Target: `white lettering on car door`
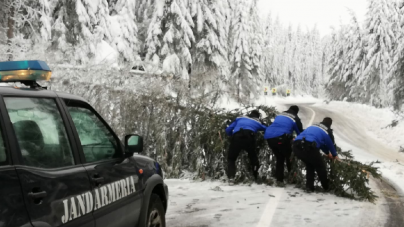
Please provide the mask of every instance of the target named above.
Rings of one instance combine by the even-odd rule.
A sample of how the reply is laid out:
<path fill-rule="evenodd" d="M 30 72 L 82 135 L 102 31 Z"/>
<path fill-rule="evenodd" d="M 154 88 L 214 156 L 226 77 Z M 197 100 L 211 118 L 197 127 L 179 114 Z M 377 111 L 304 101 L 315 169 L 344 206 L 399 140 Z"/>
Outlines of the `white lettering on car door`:
<path fill-rule="evenodd" d="M 136 192 L 135 184 L 138 182 L 138 176 L 134 175 L 121 180 L 110 183 L 99 188 L 94 188 L 94 193 L 90 192 L 86 192 L 80 195 L 77 195 L 63 200 L 62 204 L 64 212 L 61 218 L 62 223 L 64 224 L 75 219 L 84 215 L 88 214 L 94 210 L 97 210 L 116 201 L 124 198 Z"/>
<path fill-rule="evenodd" d="M 64 215 L 63 215 L 61 220 L 63 224 L 68 222 L 69 220 L 69 216 L 68 199 L 64 199 L 66 200 L 63 200 L 64 210 Z"/>
<path fill-rule="evenodd" d="M 79 217 L 86 214 L 85 205 L 84 201 L 85 195 L 84 194 L 80 195 L 76 196 L 76 197 L 78 201 L 78 217 Z"/>
<path fill-rule="evenodd" d="M 116 201 L 115 194 L 115 184 L 111 184 L 107 185 L 109 197 L 109 200 L 111 203 Z"/>

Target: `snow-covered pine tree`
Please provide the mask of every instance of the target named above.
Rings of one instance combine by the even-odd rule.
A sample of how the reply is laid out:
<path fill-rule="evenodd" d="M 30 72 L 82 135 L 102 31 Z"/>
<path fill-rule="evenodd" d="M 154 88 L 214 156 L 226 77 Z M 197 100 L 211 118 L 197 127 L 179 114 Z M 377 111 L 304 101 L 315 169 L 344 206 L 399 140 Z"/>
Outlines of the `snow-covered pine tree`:
<path fill-rule="evenodd" d="M 51 25 L 50 4 L 50 0 L 21 0 L 22 5 L 18 10 L 17 21 L 17 26 L 19 31 L 26 39 L 30 39 L 34 42 L 45 40 L 49 40 L 51 36 Z"/>
<path fill-rule="evenodd" d="M 76 10 L 78 17 L 78 19 L 81 24 L 78 48 L 76 48 L 75 55 L 77 63 L 85 63 L 89 61 L 94 57 L 97 52 L 97 44 L 101 43 L 104 39 L 109 40 L 111 39 L 110 31 L 108 26 L 109 22 L 109 8 L 107 0 L 100 0 L 96 1 L 90 0 L 76 0 Z"/>
<path fill-rule="evenodd" d="M 125 64 L 132 63 L 136 60 L 138 60 L 138 51 L 137 28 L 135 14 L 135 0 L 118 0 L 112 8 L 111 15 L 109 19 L 109 29 L 111 38 L 110 42 L 120 54 L 120 62 Z"/>
<path fill-rule="evenodd" d="M 365 28 L 368 41 L 367 50 L 367 56 L 368 64 L 363 74 L 365 77 L 361 81 L 366 81 L 367 85 L 367 90 L 371 96 L 370 103 L 376 106 L 385 106 L 389 104 L 389 98 L 387 95 L 387 75 L 391 65 L 392 53 L 396 37 L 393 32 L 394 26 L 392 18 L 396 10 L 393 1 L 385 0 L 370 0 L 366 20 Z"/>
<path fill-rule="evenodd" d="M 250 34 L 251 35 L 250 39 L 251 41 L 250 47 L 250 51 L 252 67 L 251 71 L 254 77 L 256 77 L 257 84 L 256 85 L 258 90 L 263 80 L 262 76 L 261 63 L 262 53 L 262 49 L 264 45 L 263 36 L 263 25 L 260 17 L 258 13 L 257 0 L 252 0 L 250 7 L 249 17 L 250 27 L 253 29 Z"/>
<path fill-rule="evenodd" d="M 267 16 L 265 23 L 263 25 L 264 32 L 263 39 L 263 53 L 262 57 L 261 62 L 263 77 L 265 85 L 267 85 L 273 82 L 272 80 L 272 76 L 274 69 L 274 54 L 273 50 L 274 46 L 274 36 L 273 38 L 274 32 L 272 15 L 270 12 Z"/>
<path fill-rule="evenodd" d="M 295 60 L 293 55 L 293 51 L 295 47 L 296 43 L 295 42 L 295 33 L 294 33 L 292 24 L 289 24 L 288 28 L 283 32 L 285 32 L 284 37 L 284 44 L 283 48 L 284 48 L 283 54 L 284 54 L 282 66 L 282 76 L 283 78 L 280 89 L 284 94 L 284 90 L 288 88 L 292 85 L 294 77 L 298 76 L 295 71 Z"/>
<path fill-rule="evenodd" d="M 311 78 L 310 65 L 311 49 L 310 45 L 311 41 L 310 38 L 310 34 L 307 27 L 306 31 L 302 33 L 301 42 L 301 51 L 300 53 L 301 57 L 300 61 L 301 65 L 301 71 L 299 80 L 297 81 L 298 86 L 298 90 L 303 91 L 308 88 L 310 90 L 310 84 Z M 310 92 L 306 93 L 310 94 Z"/>
<path fill-rule="evenodd" d="M 366 101 L 366 95 L 364 92 L 365 88 L 362 81 L 357 80 L 362 77 L 362 74 L 366 66 L 366 49 L 365 45 L 366 45 L 361 27 L 356 16 L 352 10 L 349 10 L 351 17 L 351 24 L 348 28 L 348 40 L 347 47 L 349 47 L 346 54 L 346 59 L 348 60 L 347 69 L 345 73 L 342 78 L 345 83 L 346 92 L 349 101 Z"/>
<path fill-rule="evenodd" d="M 213 69 L 223 75 L 227 74 L 227 40 L 226 17 L 225 6 L 223 5 L 223 1 L 217 0 L 201 0 L 199 1 L 191 1 L 190 4 L 191 15 L 195 25 L 193 31 L 195 38 L 195 44 L 192 51 L 193 59 L 193 69 L 198 68 L 199 73 Z"/>
<path fill-rule="evenodd" d="M 318 91 L 318 86 L 320 85 L 321 73 L 321 47 L 319 29 L 318 31 L 317 26 L 314 26 L 309 35 L 309 54 L 310 54 L 308 62 L 309 62 L 309 81 L 308 79 L 309 84 L 308 84 L 311 89 L 310 94 L 317 96 L 316 92 Z"/>
<path fill-rule="evenodd" d="M 17 11 L 19 15 L 16 19 L 17 36 L 14 42 L 17 44 L 14 46 L 26 45 L 25 52 L 21 57 L 25 59 L 41 59 L 48 60 L 47 50 L 51 44 L 51 25 L 52 21 L 51 12 L 51 1 L 47 0 L 22 0 L 23 4 L 21 6 Z"/>
<path fill-rule="evenodd" d="M 347 41 L 347 34 L 346 36 L 347 27 L 342 25 L 341 25 L 340 29 L 332 31 L 330 43 L 331 43 L 329 56 L 328 69 L 328 73 L 330 77 L 327 86 L 327 90 L 329 94 L 331 99 L 341 100 L 345 97 L 346 93 L 345 85 L 343 80 L 343 76 L 345 73 L 345 66 L 347 62 L 345 49 Z"/>
<path fill-rule="evenodd" d="M 73 59 L 68 63 L 79 64 L 89 63 L 93 59 L 97 52 L 97 45 L 102 43 L 103 40 L 110 40 L 111 38 L 108 25 L 109 21 L 109 6 L 107 0 L 100 0 L 96 1 L 88 0 L 78 0 L 73 2 L 66 0 L 57 0 L 56 5 L 52 14 L 55 21 L 53 28 L 53 49 L 62 52 L 62 56 L 55 55 L 58 57 L 56 61 L 66 63 L 67 59 Z"/>
<path fill-rule="evenodd" d="M 257 92 L 256 88 L 258 79 L 257 75 L 253 75 L 252 71 L 254 67 L 251 60 L 251 35 L 252 29 L 250 24 L 249 6 L 247 0 L 238 0 L 237 3 L 234 17 L 233 18 L 232 26 L 233 26 L 231 34 L 232 38 L 231 57 L 230 62 L 232 75 L 231 79 L 231 86 L 233 87 L 233 91 L 237 94 L 238 101 L 241 102 L 241 99 L 248 100 L 250 99 L 250 93 L 254 94 Z"/>
<path fill-rule="evenodd" d="M 275 87 L 280 84 L 282 83 L 283 74 L 282 73 L 282 60 L 284 56 L 284 49 L 285 43 L 284 34 L 284 30 L 278 16 L 273 24 L 273 29 L 272 42 L 273 44 L 271 49 L 272 51 L 272 67 L 273 71 L 271 73 L 269 84 L 271 87 Z"/>
<path fill-rule="evenodd" d="M 234 38 L 233 36 L 234 24 L 237 22 L 234 19 L 237 13 L 236 8 L 237 10 L 237 6 L 239 3 L 239 1 L 226 0 L 228 8 L 226 18 L 227 34 L 228 32 L 227 38 L 228 36 L 227 45 L 229 64 L 231 68 L 231 60 L 229 59 L 233 59 L 233 55 L 232 51 L 231 51 Z"/>
<path fill-rule="evenodd" d="M 76 5 L 73 1 L 65 0 L 59 0 L 54 3 L 55 6 L 52 12 L 53 25 L 52 28 L 52 44 L 50 48 L 50 53 L 54 53 L 54 56 L 52 62 L 65 63 L 75 63 L 73 55 L 74 55 L 74 48 L 79 42 L 80 28 L 80 24 L 76 10 Z"/>
<path fill-rule="evenodd" d="M 9 25 L 14 26 L 14 25 L 13 21 L 9 21 L 13 19 L 12 14 L 14 14 L 14 9 L 12 9 L 12 5 L 11 0 L 0 1 L 0 52 L 2 53 L 0 56 L 0 60 L 11 60 L 13 56 L 12 57 L 10 46 L 13 34 L 9 33 L 10 27 Z M 14 27 L 12 27 L 13 31 Z"/>
<path fill-rule="evenodd" d="M 137 0 L 136 3 L 136 15 L 135 13 L 138 31 L 137 36 L 139 44 L 139 54 L 142 60 L 146 57 L 147 51 L 146 44 L 146 40 L 148 33 L 148 29 L 153 16 L 154 8 L 155 10 L 154 0 Z"/>
<path fill-rule="evenodd" d="M 404 1 L 401 0 L 397 6 L 398 14 L 396 20 L 399 20 L 398 27 L 396 33 L 397 43 L 397 47 L 395 48 L 393 62 L 390 74 L 389 75 L 389 87 L 393 92 L 392 96 L 394 101 L 393 104 L 394 108 L 401 111 L 404 103 L 404 43 Z"/>
<path fill-rule="evenodd" d="M 330 80 L 327 86 L 329 95 L 333 99 L 340 100 L 345 99 L 348 101 L 356 101 L 369 102 L 369 94 L 367 94 L 365 81 L 362 79 L 367 77 L 362 75 L 367 63 L 366 54 L 366 41 L 363 32 L 355 14 L 350 9 L 351 18 L 351 23 L 348 25 L 341 25 L 338 34 L 333 34 L 331 44 L 331 54 L 329 57 L 329 66 Z"/>
<path fill-rule="evenodd" d="M 300 91 L 301 89 L 300 85 L 303 81 L 304 80 L 303 75 L 304 65 L 303 67 L 304 53 L 305 55 L 303 43 L 304 43 L 304 35 L 302 31 L 300 24 L 297 28 L 295 36 L 295 41 L 293 44 L 293 59 L 292 57 L 293 71 L 291 77 L 291 83 L 293 91 L 297 91 L 296 90 Z"/>
<path fill-rule="evenodd" d="M 321 63 L 321 75 L 319 79 L 319 83 L 320 85 L 318 89 L 318 93 L 319 97 L 326 97 L 328 92 L 327 88 L 327 84 L 329 76 L 327 71 L 328 69 L 329 55 L 328 53 L 330 52 L 331 48 L 330 49 L 331 43 L 331 37 L 330 35 L 326 35 L 322 37 L 320 45 Z"/>
<path fill-rule="evenodd" d="M 43 41 L 42 46 L 45 46 L 41 49 L 45 50 L 50 36 L 49 5 L 48 0 L 32 1 L 34 0 L 14 0 L 16 1 L 5 0 L 0 3 L 1 12 L 0 21 L 0 26 L 2 31 L 0 37 L 0 43 L 3 42 L 7 44 L 1 47 L 0 51 L 4 54 L 5 59 L 10 60 L 15 60 L 23 58 L 30 59 L 31 56 L 26 56 L 26 53 L 32 53 L 30 46 L 39 41 Z"/>
<path fill-rule="evenodd" d="M 288 32 L 291 37 L 287 48 L 291 48 L 293 50 L 286 53 L 292 56 L 289 57 L 290 61 L 289 78 L 292 89 L 296 92 L 305 94 L 316 95 L 317 88 L 318 84 L 318 75 L 321 61 L 319 60 L 321 55 L 320 52 L 321 47 L 319 43 L 320 36 L 318 31 L 316 27 L 314 27 L 310 30 L 303 31 L 299 25 L 296 32 Z"/>
<path fill-rule="evenodd" d="M 190 14 L 186 7 L 185 0 L 156 0 L 155 5 L 155 9 L 152 20 L 149 26 L 147 39 L 146 40 L 147 51 L 146 60 L 151 61 L 157 65 L 163 65 L 163 70 L 167 73 L 171 73 L 178 77 L 188 78 L 188 74 L 187 70 L 192 61 L 190 50 L 192 44 L 195 40 L 192 28 L 194 25 Z"/>
<path fill-rule="evenodd" d="M 329 53 L 331 52 L 331 48 L 330 48 L 332 43 L 331 39 L 331 35 L 327 35 L 323 37 L 321 41 L 321 51 L 322 61 L 321 59 L 322 65 L 322 78 L 321 80 L 322 84 L 326 83 L 327 80 L 328 82 L 328 76 L 327 69 L 328 65 L 327 62 L 329 62 Z"/>

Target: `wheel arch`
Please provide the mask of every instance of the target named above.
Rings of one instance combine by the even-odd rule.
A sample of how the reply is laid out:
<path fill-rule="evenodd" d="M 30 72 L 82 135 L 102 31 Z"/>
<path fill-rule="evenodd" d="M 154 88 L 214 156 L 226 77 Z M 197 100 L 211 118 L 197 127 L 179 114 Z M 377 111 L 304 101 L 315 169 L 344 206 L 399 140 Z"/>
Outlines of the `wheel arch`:
<path fill-rule="evenodd" d="M 146 182 L 145 185 L 145 189 L 144 191 L 142 207 L 139 222 L 137 226 L 142 227 L 147 225 L 147 214 L 149 207 L 150 200 L 152 193 L 157 194 L 160 198 L 163 204 L 164 209 L 167 210 L 168 203 L 168 199 L 166 193 L 163 180 L 160 175 L 156 174 L 155 174 L 149 178 Z"/>

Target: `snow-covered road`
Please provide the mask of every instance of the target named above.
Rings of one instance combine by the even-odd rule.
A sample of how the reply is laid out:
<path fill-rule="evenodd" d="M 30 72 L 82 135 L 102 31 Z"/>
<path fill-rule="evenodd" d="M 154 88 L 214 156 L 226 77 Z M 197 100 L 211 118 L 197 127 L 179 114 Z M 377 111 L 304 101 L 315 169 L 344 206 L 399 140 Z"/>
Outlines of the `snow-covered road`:
<path fill-rule="evenodd" d="M 373 204 L 366 202 L 359 202 L 324 194 L 308 194 L 291 186 L 284 188 L 278 188 L 260 185 L 240 185 L 231 187 L 221 182 L 194 182 L 187 180 L 167 180 L 171 195 L 167 219 L 167 226 L 255 226 L 277 226 L 281 227 L 296 226 L 325 226 L 330 227 L 369 226 L 386 226 L 391 227 L 404 226 L 402 189 L 404 188 L 404 180 L 402 175 L 404 168 L 400 163 L 404 163 L 404 158 L 393 149 L 369 135 L 359 119 L 337 109 L 323 105 L 311 103 L 300 103 L 301 109 L 300 115 L 305 128 L 311 123 L 320 122 L 326 115 L 334 119 L 333 125 L 337 144 L 344 149 L 352 149 L 356 158 L 364 163 L 377 160 L 383 161 L 379 166 L 389 182 L 384 183 L 371 181 L 371 187 L 380 198 Z M 285 100 L 280 102 L 273 103 L 281 110 L 286 109 L 291 100 Z"/>
<path fill-rule="evenodd" d="M 254 184 L 250 186 L 246 185 L 229 186 L 220 182 L 194 182 L 187 180 L 166 180 L 170 190 L 170 200 L 167 217 L 167 227 L 199 227 L 203 226 L 238 227 L 263 227 L 273 226 L 280 227 L 313 226 L 344 227 L 353 226 L 357 227 L 384 226 L 388 219 L 388 205 L 384 198 L 379 199 L 376 205 L 365 202 L 359 202 L 333 196 L 329 194 L 308 194 L 291 186 L 284 188 L 278 188 Z M 376 192 L 381 195 L 380 191 Z"/>
<path fill-rule="evenodd" d="M 330 117 L 333 119 L 333 123 L 332 127 L 336 135 L 336 142 L 342 141 L 344 145 L 352 145 L 357 148 L 363 151 L 366 151 L 368 158 L 374 161 L 381 160 L 395 162 L 398 160 L 399 162 L 404 163 L 404 156 L 397 153 L 397 151 L 381 143 L 381 142 L 370 137 L 365 129 L 361 123 L 354 118 L 352 118 L 348 115 L 346 115 L 342 112 L 340 112 L 330 109 L 325 109 L 317 106 L 313 106 L 309 104 L 301 104 L 302 114 L 300 115 L 304 118 L 304 122 L 308 122 L 313 116 L 312 112 L 314 112 L 314 122 L 320 122 L 325 117 Z M 371 120 L 369 120 L 369 124 L 372 124 Z M 366 115 L 362 116 L 366 118 Z"/>

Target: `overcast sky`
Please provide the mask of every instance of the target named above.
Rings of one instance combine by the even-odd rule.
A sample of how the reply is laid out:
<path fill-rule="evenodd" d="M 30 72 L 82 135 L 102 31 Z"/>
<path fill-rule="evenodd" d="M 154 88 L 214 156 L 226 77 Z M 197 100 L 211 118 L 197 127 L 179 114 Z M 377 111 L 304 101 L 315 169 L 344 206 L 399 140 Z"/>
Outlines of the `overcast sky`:
<path fill-rule="evenodd" d="M 361 22 L 362 24 L 365 19 L 365 15 L 367 6 L 368 5 L 367 0 L 259 0 L 259 7 L 261 15 L 265 18 L 269 11 L 271 12 L 274 18 L 278 15 L 281 22 L 285 25 L 290 23 L 295 27 L 300 24 L 302 29 L 311 28 L 317 25 L 321 35 L 328 35 L 331 31 L 331 26 L 338 27 L 342 21 L 344 23 L 348 23 L 350 19 L 347 9 L 348 8 L 352 9 L 356 14 Z"/>

